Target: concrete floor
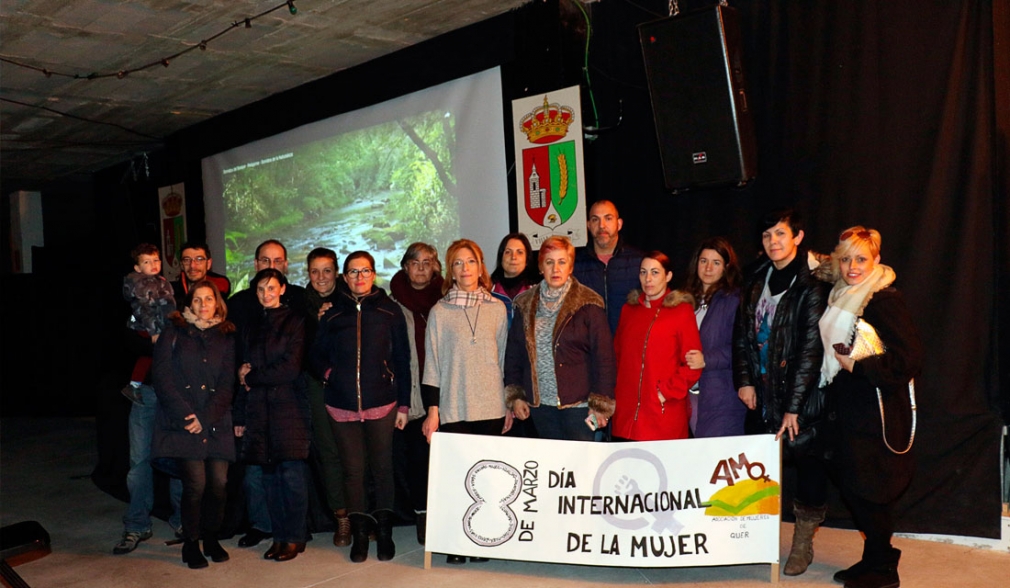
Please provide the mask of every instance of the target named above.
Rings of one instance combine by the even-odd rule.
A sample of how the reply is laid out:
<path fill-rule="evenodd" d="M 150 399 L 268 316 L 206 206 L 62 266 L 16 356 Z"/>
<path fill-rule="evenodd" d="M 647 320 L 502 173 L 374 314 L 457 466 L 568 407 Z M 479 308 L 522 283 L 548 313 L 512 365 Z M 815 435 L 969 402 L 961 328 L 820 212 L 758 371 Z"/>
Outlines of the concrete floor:
<path fill-rule="evenodd" d="M 414 527 L 396 527 L 397 558 L 390 562 L 376 562 L 373 548 L 368 561 L 360 565 L 349 562 L 347 548 L 334 548 L 329 534 L 318 534 L 305 553 L 290 562 L 280 563 L 261 559 L 266 545 L 249 549 L 237 548 L 237 538 L 223 542 L 232 559 L 203 570 L 190 570 L 181 562 L 179 546 L 164 545 L 172 535 L 167 523 L 155 521 L 155 536 L 129 555 L 113 556 L 110 551 L 122 532 L 121 519 L 126 505 L 101 491 L 88 478 L 96 460 L 94 419 L 46 419 L 31 421 L 5 419 L 0 425 L 0 524 L 7 525 L 24 520 L 37 520 L 51 533 L 53 553 L 14 568 L 31 587 L 101 586 L 105 588 L 202 586 L 343 587 L 493 587 L 523 588 L 627 585 L 760 587 L 771 582 L 768 564 L 704 568 L 636 569 L 499 561 L 455 567 L 446 566 L 443 556 L 434 555 L 432 570 L 423 570 L 424 552 L 414 538 Z M 956 545 L 898 538 L 894 544 L 904 552 L 900 570 L 903 587 L 1010 587 L 1010 554 Z M 780 578 L 780 583 L 791 587 L 838 586 L 831 580 L 832 573 L 857 561 L 862 548 L 858 532 L 825 528 L 817 532 L 815 562 L 804 576 Z M 784 559 L 792 533 L 792 524 L 784 524 L 781 547 Z"/>

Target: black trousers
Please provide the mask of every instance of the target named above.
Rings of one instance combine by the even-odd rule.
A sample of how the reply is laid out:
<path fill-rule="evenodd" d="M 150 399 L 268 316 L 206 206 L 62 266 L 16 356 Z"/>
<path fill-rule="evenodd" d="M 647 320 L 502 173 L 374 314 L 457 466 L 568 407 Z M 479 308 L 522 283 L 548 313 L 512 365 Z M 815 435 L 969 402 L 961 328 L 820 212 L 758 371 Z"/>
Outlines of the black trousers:
<path fill-rule="evenodd" d="M 178 459 L 178 463 L 183 487 L 181 506 L 181 513 L 184 535 L 187 540 L 196 540 L 202 538 L 217 538 L 224 516 L 225 508 L 228 461 L 216 459 L 200 460 L 190 460 Z"/>
<path fill-rule="evenodd" d="M 330 421 L 333 432 L 344 465 L 344 484 L 348 513 L 369 514 L 366 481 L 367 474 L 370 470 L 375 486 L 375 510 L 392 510 L 394 506 L 395 486 L 393 468 L 393 435 L 397 411 L 394 409 L 381 419 L 349 422 Z"/>
<path fill-rule="evenodd" d="M 491 436 L 501 436 L 504 425 L 505 417 L 500 418 L 477 421 L 461 421 L 439 425 L 439 430 L 443 432 L 469 434 Z"/>
<path fill-rule="evenodd" d="M 842 497 L 849 509 L 857 527 L 865 536 L 864 547 L 862 559 L 870 564 L 877 565 L 886 563 L 893 559 L 893 550 L 891 544 L 894 528 L 892 508 L 892 503 L 883 504 L 870 501 L 855 494 L 843 486 L 842 491 Z"/>

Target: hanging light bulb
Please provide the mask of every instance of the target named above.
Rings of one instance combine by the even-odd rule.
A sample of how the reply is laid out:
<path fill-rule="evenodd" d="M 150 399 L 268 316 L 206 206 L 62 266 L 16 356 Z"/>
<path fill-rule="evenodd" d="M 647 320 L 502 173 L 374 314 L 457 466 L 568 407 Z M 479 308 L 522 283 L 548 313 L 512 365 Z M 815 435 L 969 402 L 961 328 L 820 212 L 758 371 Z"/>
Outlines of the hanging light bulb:
<path fill-rule="evenodd" d="M 290 14 L 295 15 L 297 14 L 297 8 L 294 3 L 294 0 L 287 0 L 287 3 Z"/>

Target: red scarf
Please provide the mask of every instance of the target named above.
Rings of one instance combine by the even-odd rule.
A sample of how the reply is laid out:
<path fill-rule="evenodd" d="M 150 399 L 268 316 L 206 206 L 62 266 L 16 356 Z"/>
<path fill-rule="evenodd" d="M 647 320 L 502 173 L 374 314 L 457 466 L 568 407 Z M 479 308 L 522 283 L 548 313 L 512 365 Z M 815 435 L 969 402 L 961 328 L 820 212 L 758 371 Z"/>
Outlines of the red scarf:
<path fill-rule="evenodd" d="M 418 377 L 423 376 L 425 355 L 425 334 L 427 323 L 427 318 L 430 310 L 442 296 L 441 289 L 443 278 L 438 274 L 433 274 L 431 282 L 424 288 L 419 290 L 413 288 L 405 271 L 401 270 L 395 274 L 390 282 L 390 291 L 394 299 L 412 312 L 414 320 L 414 340 L 417 351 L 419 371 Z"/>

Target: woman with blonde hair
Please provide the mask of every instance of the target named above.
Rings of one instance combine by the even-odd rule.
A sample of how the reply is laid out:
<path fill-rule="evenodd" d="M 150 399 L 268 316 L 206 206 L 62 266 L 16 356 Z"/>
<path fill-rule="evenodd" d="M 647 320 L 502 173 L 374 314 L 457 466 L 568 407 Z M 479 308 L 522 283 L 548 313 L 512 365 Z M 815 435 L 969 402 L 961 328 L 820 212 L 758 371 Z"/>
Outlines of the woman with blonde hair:
<path fill-rule="evenodd" d="M 443 297 L 434 305 L 429 313 L 425 347 L 425 363 L 422 382 L 422 398 L 428 414 L 422 429 L 429 441 L 436 431 L 483 435 L 500 435 L 508 431 L 512 423 L 511 413 L 506 410 L 503 380 L 503 366 L 507 333 L 507 316 L 504 304 L 489 293 L 491 285 L 481 248 L 472 240 L 460 239 L 450 244 L 445 257 L 449 273 L 442 286 Z M 449 554 L 447 564 L 465 564 L 465 557 Z M 486 561 L 486 558 L 472 558 L 471 561 Z"/>
<path fill-rule="evenodd" d="M 833 578 L 851 588 L 880 588 L 900 585 L 897 567 L 901 552 L 890 545 L 893 532 L 892 506 L 910 484 L 914 463 L 910 452 L 915 432 L 915 404 L 912 380 L 921 370 L 922 352 L 917 331 L 899 291 L 892 286 L 897 276 L 892 268 L 880 263 L 881 236 L 877 231 L 856 225 L 842 232 L 832 256 L 835 283 L 828 297 L 828 305 L 819 323 L 825 353 L 821 368 L 821 386 L 827 386 L 828 398 L 838 417 L 834 458 L 830 465 L 856 525 L 865 537 L 862 559 L 848 569 L 837 572 Z"/>
<path fill-rule="evenodd" d="M 615 363 L 612 339 L 603 300 L 600 295 L 582 284 L 572 275 L 575 253 L 573 245 L 566 237 L 551 236 L 541 244 L 538 259 L 543 281 L 520 295 L 514 300 L 515 312 L 509 332 L 505 374 L 508 401 L 517 418 L 524 419 L 532 416 L 538 435 L 543 438 L 593 441 L 596 428 L 605 426 L 614 412 Z"/>

